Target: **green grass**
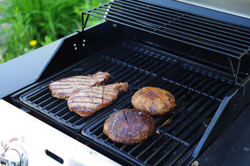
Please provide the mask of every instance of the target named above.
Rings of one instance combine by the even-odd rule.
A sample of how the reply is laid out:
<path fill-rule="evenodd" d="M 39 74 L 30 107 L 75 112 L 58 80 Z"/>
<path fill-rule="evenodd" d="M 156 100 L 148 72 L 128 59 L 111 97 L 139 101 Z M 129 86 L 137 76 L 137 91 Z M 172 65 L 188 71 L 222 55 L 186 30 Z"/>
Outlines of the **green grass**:
<path fill-rule="evenodd" d="M 77 30 L 81 29 L 81 12 L 86 11 L 93 8 L 105 3 L 109 3 L 109 0 L 42 0 L 5 0 L 0 3 L 0 9 L 1 13 L 0 24 L 7 23 L 0 32 L 0 34 L 5 43 L 0 45 L 0 63 L 3 63 L 37 48 L 50 43 L 60 38 L 68 35 L 73 33 Z M 87 26 L 91 26 L 103 20 L 91 17 L 90 17 L 88 21 Z M 30 45 L 30 41 L 36 40 L 38 44 L 34 45 Z"/>

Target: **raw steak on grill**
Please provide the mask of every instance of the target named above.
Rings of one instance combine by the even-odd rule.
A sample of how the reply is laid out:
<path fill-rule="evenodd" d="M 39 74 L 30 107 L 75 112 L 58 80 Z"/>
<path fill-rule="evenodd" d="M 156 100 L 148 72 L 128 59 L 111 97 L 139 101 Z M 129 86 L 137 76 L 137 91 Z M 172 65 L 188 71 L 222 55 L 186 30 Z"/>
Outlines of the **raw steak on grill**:
<path fill-rule="evenodd" d="M 80 90 L 88 88 L 94 86 L 98 85 L 102 85 L 109 79 L 110 75 L 108 72 L 102 72 L 100 71 L 95 74 L 86 76 L 74 76 L 61 79 L 56 81 L 49 84 L 49 88 L 51 91 L 52 96 L 61 99 L 67 99 L 71 96 L 79 92 Z"/>
<path fill-rule="evenodd" d="M 102 86 L 101 86 L 86 88 L 82 90 L 78 93 L 73 95 L 68 99 L 67 103 L 70 111 L 74 112 L 83 117 L 87 117 L 93 114 L 97 111 L 111 104 L 117 97 L 119 93 L 119 92 L 128 90 L 129 86 L 127 82 L 123 82 L 125 83 L 118 83 Z"/>

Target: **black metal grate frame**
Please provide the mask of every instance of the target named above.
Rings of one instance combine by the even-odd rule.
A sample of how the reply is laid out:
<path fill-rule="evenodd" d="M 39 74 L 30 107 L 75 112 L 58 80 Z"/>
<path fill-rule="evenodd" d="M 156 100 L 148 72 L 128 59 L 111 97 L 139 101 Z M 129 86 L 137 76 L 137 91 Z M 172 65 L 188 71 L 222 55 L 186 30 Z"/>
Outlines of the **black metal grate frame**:
<path fill-rule="evenodd" d="M 192 156 L 190 152 L 198 142 L 225 95 L 234 88 L 233 80 L 218 75 L 202 69 L 198 68 L 193 65 L 183 63 L 178 60 L 172 58 L 172 54 L 160 52 L 152 48 L 130 41 L 123 41 L 93 56 L 87 58 L 63 73 L 44 83 L 20 96 L 20 100 L 54 119 L 64 125 L 78 132 L 107 148 L 128 159 L 139 165 L 168 165 L 185 162 L 185 158 Z M 142 143 L 134 146 L 127 146 L 112 142 L 102 132 L 103 123 L 108 116 L 115 111 L 125 108 L 131 108 L 130 100 L 135 91 L 145 86 L 156 86 L 170 91 L 176 97 L 176 108 L 169 114 L 162 116 L 154 116 L 157 123 L 157 131 L 152 136 Z M 128 82 L 130 86 L 129 91 L 119 94 L 118 99 L 109 106 L 86 118 L 82 118 L 76 114 L 69 111 L 65 100 L 56 99 L 51 96 L 48 86 L 49 83 L 64 77 L 75 75 L 85 75 L 97 72 L 98 71 L 106 71 L 110 73 L 111 77 L 107 84 L 118 82 Z"/>

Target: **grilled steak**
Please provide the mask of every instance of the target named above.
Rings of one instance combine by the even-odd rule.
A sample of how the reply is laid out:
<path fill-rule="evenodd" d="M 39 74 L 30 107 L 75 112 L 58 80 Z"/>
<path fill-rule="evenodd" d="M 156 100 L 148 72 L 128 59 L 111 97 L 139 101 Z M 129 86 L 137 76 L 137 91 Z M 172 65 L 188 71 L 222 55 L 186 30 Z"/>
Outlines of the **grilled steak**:
<path fill-rule="evenodd" d="M 68 100 L 67 103 L 70 111 L 74 112 L 83 117 L 85 117 L 89 116 L 93 114 L 97 111 L 111 104 L 117 97 L 119 93 L 119 92 L 128 90 L 129 86 L 127 82 L 123 83 L 118 83 L 102 86 L 86 88 L 82 90 L 76 94 L 72 95 Z"/>
<path fill-rule="evenodd" d="M 67 99 L 74 94 L 78 93 L 80 90 L 84 89 L 97 85 L 101 85 L 103 84 L 109 79 L 110 75 L 108 72 L 102 72 L 100 71 L 93 75 L 83 76 L 74 76 L 61 79 L 56 81 L 49 84 L 49 88 L 51 91 L 52 96 L 61 99 Z"/>
<path fill-rule="evenodd" d="M 175 99 L 173 95 L 169 92 L 163 89 L 162 89 L 155 87 L 144 87 L 137 91 L 133 96 L 131 100 L 132 105 L 137 109 L 148 113 L 152 115 L 162 115 L 167 113 L 173 110 L 175 106 Z"/>
<path fill-rule="evenodd" d="M 121 143 L 125 145 L 131 145 L 142 142 L 144 140 L 150 136 L 153 131 L 155 131 L 155 120 L 148 114 L 135 109 L 122 109 L 110 115 L 106 120 L 104 124 L 103 131 L 108 137 L 110 139 L 115 142 Z"/>

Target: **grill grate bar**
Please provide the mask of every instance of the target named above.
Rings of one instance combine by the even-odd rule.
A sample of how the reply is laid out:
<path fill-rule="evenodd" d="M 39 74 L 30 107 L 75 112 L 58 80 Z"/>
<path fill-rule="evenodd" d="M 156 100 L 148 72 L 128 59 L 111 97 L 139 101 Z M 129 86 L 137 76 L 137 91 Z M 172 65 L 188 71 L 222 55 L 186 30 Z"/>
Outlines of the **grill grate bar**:
<path fill-rule="evenodd" d="M 232 83 L 231 85 L 225 85 L 216 93 L 213 95 L 217 98 L 222 98 L 222 95 L 225 94 L 230 91 L 230 89 L 234 88 L 233 87 Z"/>
<path fill-rule="evenodd" d="M 192 130 L 187 133 L 185 132 L 182 133 L 185 133 L 183 139 L 181 140 L 184 140 L 191 136 L 198 140 L 202 135 L 206 128 L 204 127 L 206 126 L 201 125 L 208 116 L 212 116 L 210 115 L 215 112 L 215 111 L 218 106 L 218 103 L 217 105 L 213 105 L 213 108 L 206 112 L 204 109 L 200 108 L 199 110 L 203 110 L 204 114 L 204 115 L 201 116 L 200 120 L 196 121 L 197 122 L 193 124 Z M 183 146 L 181 150 L 177 150 L 179 151 L 179 155 L 177 152 L 176 156 L 178 157 L 174 158 L 173 157 L 173 161 L 170 159 L 168 160 L 167 165 L 172 165 L 181 158 L 182 155 L 186 153 L 186 151 L 190 149 L 193 146 Z M 168 154 L 164 154 L 155 164 L 155 165 L 159 165 L 158 164 L 163 162 L 166 158 Z M 189 139 L 191 140 L 189 144 L 189 145 L 193 145 L 196 141 L 192 138 Z M 211 101 L 206 103 L 206 106 L 202 106 L 204 107 L 208 107 L 210 103 L 211 105 L 212 103 Z M 186 124 L 189 125 L 188 123 L 192 122 L 191 121 L 190 119 L 189 122 Z M 196 114 L 195 116 L 197 117 L 200 116 Z M 201 111 L 197 111 L 195 112 L 199 112 Z M 195 135 L 197 136 L 193 136 L 193 134 Z M 200 132 L 197 132 L 198 130 Z M 197 133 L 195 134 L 196 131 Z M 179 132 L 181 132 L 180 130 Z M 194 119 L 193 120 L 194 122 Z"/>
<path fill-rule="evenodd" d="M 170 156 L 182 145 L 180 142 L 175 142 L 171 139 L 167 140 L 169 141 L 164 142 L 164 144 L 156 151 L 147 158 L 144 162 L 145 164 L 156 165 L 164 158 L 166 158 Z M 160 155 L 161 152 L 165 150 L 165 152 L 167 147 L 168 149 L 169 145 L 169 144 L 173 144 L 173 147 L 167 151 L 164 155 Z M 155 159 L 153 158 L 157 158 L 156 163 L 151 161 L 152 160 L 154 161 Z"/>
<path fill-rule="evenodd" d="M 183 66 L 179 66 L 181 67 L 179 71 L 177 69 L 176 73 L 175 71 L 171 72 L 171 75 L 167 77 L 169 80 L 175 80 L 176 81 L 181 80 L 186 77 L 184 76 L 188 73 L 185 73 L 186 69 L 187 68 L 183 68 Z M 185 74 L 180 74 L 183 73 Z M 189 70 L 188 72 L 190 72 Z"/>
<path fill-rule="evenodd" d="M 45 94 L 46 92 L 45 93 L 46 89 L 42 88 L 41 88 L 36 90 L 32 93 L 31 93 L 25 97 L 28 98 L 26 99 L 32 100 L 36 102 L 40 99 L 43 98 L 41 97 L 47 94 Z"/>
<path fill-rule="evenodd" d="M 176 113 L 171 117 L 167 120 L 177 119 L 180 114 L 186 116 L 182 116 L 182 118 L 178 119 L 178 121 L 176 120 L 174 124 L 172 124 L 165 129 L 164 131 L 170 133 L 174 135 L 178 134 L 178 132 L 174 133 L 171 132 L 173 131 L 180 127 L 180 125 L 185 119 L 190 118 L 192 113 L 196 110 L 196 106 L 197 108 L 200 104 L 204 104 L 201 102 L 205 102 L 204 97 L 203 98 L 199 95 L 196 94 L 196 95 L 191 96 L 191 99 L 187 98 L 187 100 L 184 99 L 181 103 L 183 103 L 177 111 L 176 109 Z M 164 126 L 164 122 L 163 125 L 161 126 Z"/>
<path fill-rule="evenodd" d="M 79 116 L 77 114 L 73 114 L 74 115 L 69 116 L 69 118 L 65 119 L 70 123 L 71 120 L 76 118 L 77 117 Z M 73 113 L 69 113 L 71 114 Z"/>
<path fill-rule="evenodd" d="M 186 137 L 190 137 L 189 141 L 190 147 L 188 147 L 187 146 L 185 150 L 179 152 L 179 155 L 178 153 L 175 155 L 179 156 L 175 158 L 174 159 L 173 161 L 169 160 L 168 162 L 169 164 L 167 165 L 172 165 L 178 161 L 179 162 L 186 162 L 184 161 L 179 161 L 180 158 L 185 154 L 187 150 L 191 147 L 193 147 L 193 145 L 197 143 L 197 142 L 201 137 L 206 129 L 207 125 L 206 127 L 207 124 L 203 124 L 200 130 L 202 131 L 198 132 L 191 137 L 189 136 L 193 133 L 191 132 L 196 132 L 197 128 L 199 128 L 199 124 L 204 122 L 207 117 L 211 117 L 212 115 L 215 111 L 219 104 L 215 104 L 211 103 L 212 107 L 213 108 L 211 108 L 207 111 L 206 112 L 203 110 L 204 113 L 201 118 L 198 119 L 200 119 L 196 124 L 196 125 L 193 130 L 194 131 L 189 132 L 185 137 L 184 135 L 184 140 L 188 138 Z M 210 104 L 210 102 L 209 101 L 208 108 Z M 178 164 L 181 165 L 183 164 Z"/>
<path fill-rule="evenodd" d="M 167 64 L 162 64 L 164 63 L 160 64 L 159 65 L 154 67 L 155 68 L 150 71 L 153 73 L 157 73 L 155 74 L 159 75 L 159 72 L 163 70 L 166 65 Z"/>
<path fill-rule="evenodd" d="M 75 120 L 72 124 L 71 122 L 72 126 L 77 126 L 81 124 L 83 124 L 85 119 L 81 118 L 78 118 L 78 120 Z"/>
<path fill-rule="evenodd" d="M 175 63 L 170 63 L 169 65 L 169 63 L 164 66 L 164 69 L 166 70 L 162 70 L 156 74 L 160 75 L 158 76 L 163 76 L 170 72 L 171 71 L 173 71 L 173 69 L 179 70 L 175 68 L 179 68 L 181 66 L 179 64 L 174 62 Z"/>
<path fill-rule="evenodd" d="M 192 139 L 190 139 L 194 132 L 195 133 L 197 131 L 200 126 L 207 127 L 208 123 L 207 124 L 206 120 L 210 119 L 215 112 L 219 105 L 220 104 L 213 101 L 209 101 L 211 102 L 207 102 L 205 106 L 201 106 L 198 110 L 198 111 L 194 113 L 195 118 L 194 116 L 193 120 L 195 119 L 199 119 L 195 121 L 196 122 L 192 124 L 192 127 L 190 124 L 191 131 L 190 129 L 185 132 L 184 132 L 179 136 L 184 140 L 186 140 L 190 145 L 190 141 L 191 143 Z M 212 106 L 208 104 L 213 104 Z M 210 106 L 211 106 L 211 108 L 207 108 Z M 188 123 L 190 123 L 189 121 Z"/>
<path fill-rule="evenodd" d="M 41 96 L 39 97 L 32 101 L 35 103 L 40 102 L 38 101 L 44 99 L 42 98 L 47 98 L 45 97 L 49 95 L 48 91 L 47 93 L 45 92 L 43 92 L 47 89 L 43 89 L 43 91 L 40 91 L 37 95 L 36 93 L 27 97 L 27 99 L 31 100 L 29 99 L 34 98 L 37 96 Z"/>
<path fill-rule="evenodd" d="M 43 107 L 48 110 L 50 110 L 47 108 L 56 104 L 54 103 L 57 103 L 59 99 L 55 100 L 53 100 L 53 97 L 49 97 L 46 101 L 46 98 L 43 102 L 39 103 L 38 107 L 39 106 L 40 106 L 44 103 L 46 104 L 43 106 Z M 48 104 L 47 104 L 44 102 L 48 102 Z"/>
<path fill-rule="evenodd" d="M 218 82 L 216 80 L 212 80 L 211 82 L 204 86 L 201 90 L 203 92 L 211 92 L 214 88 L 218 88 L 213 86 L 217 85 L 215 84 Z M 207 96 L 207 94 L 204 95 Z M 212 86 L 212 89 L 209 88 L 211 88 Z"/>
<path fill-rule="evenodd" d="M 199 140 L 202 136 L 206 129 L 206 128 L 202 126 L 200 130 L 200 132 L 198 132 L 193 136 L 191 141 L 190 142 L 190 146 L 183 147 L 183 149 L 179 150 L 175 155 L 176 157 L 174 158 L 172 158 L 163 164 L 166 165 L 166 164 L 170 166 L 170 165 L 174 165 L 178 162 L 185 162 L 185 160 L 183 161 L 180 159 L 184 156 L 183 155 L 187 154 L 187 153 L 191 148 L 195 146 L 195 145 Z M 163 163 L 165 161 L 163 157 L 162 156 L 161 162 Z M 192 154 L 193 153 L 189 153 L 191 157 Z M 188 157 L 184 158 L 186 159 L 190 158 Z M 183 165 L 178 163 L 177 165 Z M 157 163 L 160 164 L 160 162 Z"/>
<path fill-rule="evenodd" d="M 71 71 L 72 71 L 71 73 L 67 73 L 67 75 L 64 75 L 59 78 L 53 79 L 56 80 L 57 80 L 65 77 L 77 75 L 83 75 L 94 74 L 96 72 L 95 67 L 101 66 L 102 65 L 101 60 L 100 58 L 94 57 L 96 58 L 89 59 L 89 60 L 85 62 L 85 60 L 82 64 L 82 66 L 80 63 L 80 68 L 76 68 L 78 67 L 72 69 Z"/>
<path fill-rule="evenodd" d="M 214 96 L 214 94 L 220 90 L 221 90 L 222 87 L 223 89 L 224 83 L 220 81 L 217 81 L 216 84 L 216 86 L 212 87 L 208 92 L 208 94 L 210 94 Z"/>
<path fill-rule="evenodd" d="M 51 112 L 52 113 L 59 108 L 64 104 L 66 103 L 64 102 L 60 102 L 60 100 L 58 99 L 56 100 L 54 100 L 58 102 L 57 105 L 56 105 L 48 110 L 48 112 Z"/>
<path fill-rule="evenodd" d="M 208 87 L 207 83 L 209 82 L 210 84 L 213 80 L 212 77 L 208 77 L 210 78 L 205 78 L 199 82 L 197 83 L 199 84 L 197 84 L 192 88 L 197 89 L 200 91 L 204 90 L 206 87 L 205 88 L 206 84 Z"/>
<path fill-rule="evenodd" d="M 88 67 L 89 69 L 90 70 L 85 72 L 87 73 L 83 75 L 85 75 L 89 73 L 93 73 L 100 70 L 97 69 L 101 69 L 104 68 L 107 64 L 108 66 L 107 62 L 106 64 L 102 62 L 102 60 L 98 61 L 96 63 L 92 63 L 94 64 Z M 90 67 L 92 68 L 89 68 Z"/>
<path fill-rule="evenodd" d="M 162 160 L 167 158 L 167 157 L 171 155 L 171 153 L 172 153 L 178 149 L 180 147 L 181 147 L 180 143 L 177 144 L 169 151 L 159 159 L 158 160 L 157 162 L 152 165 L 157 166 L 161 161 L 162 163 Z M 183 148 L 186 148 L 184 145 Z"/>
<path fill-rule="evenodd" d="M 197 74 L 199 75 L 196 75 L 197 77 L 193 79 L 193 80 L 186 84 L 186 85 L 195 88 L 193 89 L 197 89 L 199 86 L 199 82 L 202 86 L 202 82 L 205 78 L 206 81 L 206 77 L 205 73 L 203 74 L 202 75 L 200 71 L 197 71 Z"/>
<path fill-rule="evenodd" d="M 182 81 L 180 80 L 178 81 L 177 79 L 177 82 L 181 82 L 179 83 L 192 87 L 191 86 L 197 82 L 197 77 L 201 75 L 200 74 L 199 72 L 196 72 L 192 70 L 190 73 L 190 75 L 187 75 L 185 80 L 184 78 Z"/>
<path fill-rule="evenodd" d="M 68 110 L 67 106 L 64 106 L 64 107 L 57 111 L 54 115 L 54 116 L 59 118 L 62 119 L 63 119 L 62 115 L 63 116 L 65 112 L 65 110 Z M 68 111 L 67 112 L 68 114 Z"/>
<path fill-rule="evenodd" d="M 94 133 L 98 130 L 102 130 L 103 126 L 101 125 L 97 125 L 97 128 L 96 128 L 91 131 L 90 132 L 90 133 Z M 103 124 L 104 122 L 105 121 L 101 121 L 100 124 Z M 97 137 L 101 137 L 99 136 L 101 135 L 97 136 Z M 102 133 L 101 132 L 101 134 L 102 134 Z"/>
<path fill-rule="evenodd" d="M 67 112 L 63 114 L 60 118 L 64 119 L 62 120 L 65 121 L 67 116 L 73 112 L 67 111 Z M 66 106 L 65 109 L 68 109 Z"/>
<path fill-rule="evenodd" d="M 191 107 L 192 110 L 186 110 L 190 112 L 185 116 L 189 116 L 189 120 L 187 117 L 188 120 L 186 120 L 186 124 L 183 126 L 182 125 L 178 126 L 176 124 L 176 128 L 174 133 L 171 133 L 177 137 L 182 138 L 181 135 L 185 135 L 186 139 L 189 135 L 190 134 L 187 134 L 188 128 L 190 129 L 190 128 L 192 129 L 189 133 L 195 131 L 198 126 L 206 119 L 208 115 L 207 114 L 203 115 L 206 117 L 203 117 L 202 113 L 210 113 L 216 111 L 216 110 L 207 111 L 208 104 L 211 102 L 206 102 L 206 100 L 201 101 L 205 103 L 205 104 L 201 106 L 196 106 L 196 108 L 192 107 L 194 108 Z M 184 117 L 182 120 L 184 120 L 186 119 Z M 194 110 L 198 109 L 196 110 L 200 110 L 198 111 L 196 111 Z M 200 120 L 197 119 L 200 118 Z M 205 112 L 206 111 L 208 112 Z M 195 126 L 196 124 L 196 127 Z M 183 134 L 184 133 L 186 134 Z"/>
<path fill-rule="evenodd" d="M 155 146 L 156 146 L 158 142 L 162 142 L 160 140 L 164 137 L 166 136 L 163 134 L 161 134 L 161 135 L 157 137 L 155 141 L 148 146 L 147 146 L 142 150 L 144 151 L 142 151 L 136 156 L 134 157 L 137 159 L 138 159 L 142 156 L 143 156 L 145 152 L 146 152 L 150 149 L 151 149 Z M 143 144 L 138 144 L 138 146 L 142 146 L 145 144 L 141 145 Z M 131 150 L 135 150 L 139 147 L 137 147 Z"/>
<path fill-rule="evenodd" d="M 174 140 L 175 140 L 182 143 L 186 146 L 187 146 L 190 144 L 186 142 L 173 135 L 168 133 L 169 132 L 165 132 L 159 128 L 156 130 L 163 134 L 173 139 Z"/>

